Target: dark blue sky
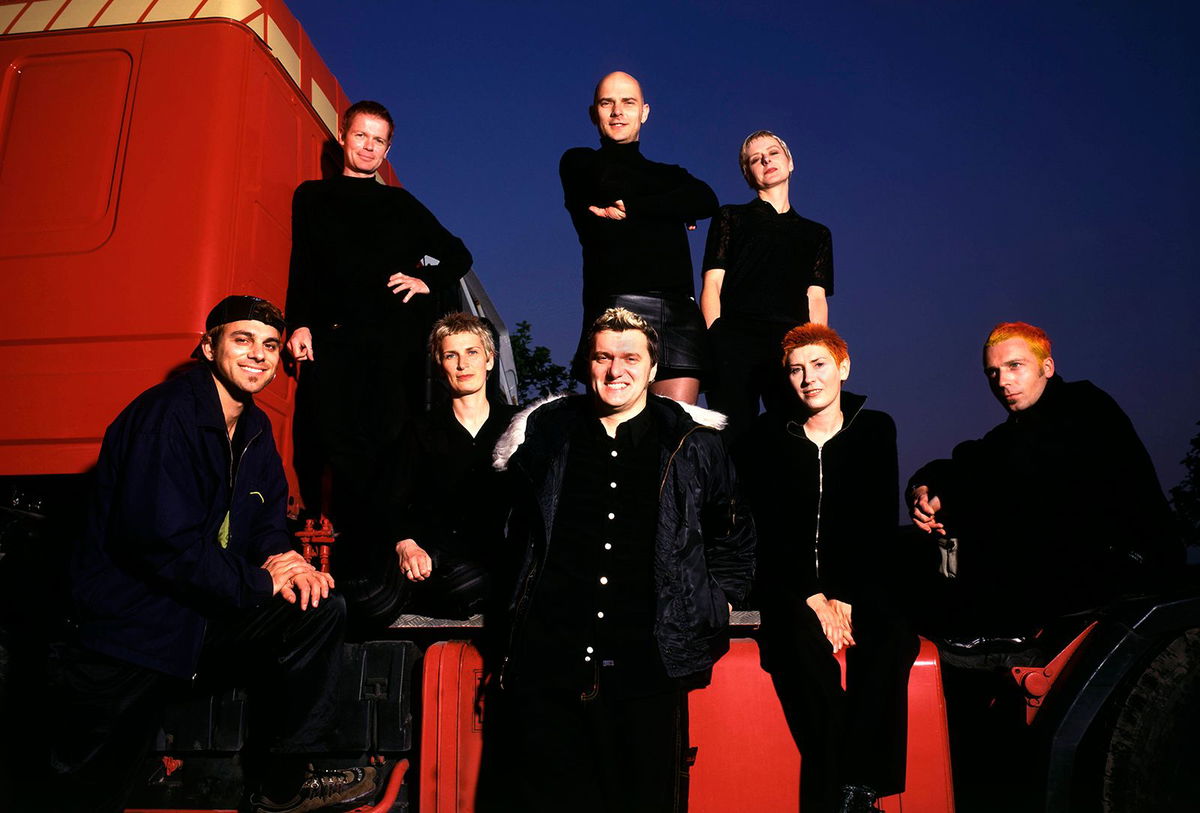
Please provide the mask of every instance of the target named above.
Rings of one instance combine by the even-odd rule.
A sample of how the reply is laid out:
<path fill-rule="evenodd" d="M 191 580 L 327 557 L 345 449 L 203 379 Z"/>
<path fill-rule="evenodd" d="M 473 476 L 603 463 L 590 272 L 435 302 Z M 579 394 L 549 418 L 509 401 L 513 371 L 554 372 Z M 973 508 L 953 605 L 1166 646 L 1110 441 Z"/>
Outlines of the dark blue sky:
<path fill-rule="evenodd" d="M 1019 318 L 1043 326 L 1054 339 L 1058 370 L 1068 379 L 1088 378 L 1111 393 L 1132 417 L 1168 489 L 1182 478 L 1181 460 L 1200 419 L 1200 149 L 1200 12 L 1194 2 L 1092 2 L 692 3 L 415 2 L 291 0 L 290 6 L 351 98 L 376 98 L 391 109 L 399 125 L 390 159 L 403 183 L 471 247 L 478 273 L 510 326 L 525 318 L 562 364 L 574 348 L 580 315 L 580 251 L 562 201 L 556 166 L 563 149 L 598 142 L 585 113 L 593 85 L 605 71 L 624 69 L 641 78 L 653 112 L 642 133 L 642 150 L 651 159 L 681 164 L 713 186 L 723 203 L 750 199 L 735 158 L 745 134 L 766 127 L 788 139 L 796 164 L 790 201 L 799 212 L 833 229 L 836 276 L 830 322 L 849 340 L 853 363 L 849 388 L 869 394 L 872 406 L 891 412 L 899 425 L 902 477 L 963 438 L 978 436 L 1004 417 L 980 374 L 979 346 L 994 322 Z M 707 221 L 691 236 L 698 278 Z"/>

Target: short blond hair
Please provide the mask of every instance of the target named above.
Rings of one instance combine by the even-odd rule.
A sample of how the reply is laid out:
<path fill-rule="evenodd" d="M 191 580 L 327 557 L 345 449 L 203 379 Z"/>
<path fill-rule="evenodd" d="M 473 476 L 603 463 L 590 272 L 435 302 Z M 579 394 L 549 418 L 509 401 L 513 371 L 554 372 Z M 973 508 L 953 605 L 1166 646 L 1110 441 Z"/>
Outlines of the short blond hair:
<path fill-rule="evenodd" d="M 776 134 L 768 130 L 759 130 L 752 133 L 744 140 L 739 152 L 739 166 L 744 178 L 752 189 L 757 189 L 749 169 L 749 161 L 748 150 L 750 143 L 756 139 L 765 137 L 774 139 L 782 148 L 789 161 L 793 160 L 790 151 L 784 140 Z"/>
<path fill-rule="evenodd" d="M 651 364 L 657 364 L 658 358 L 658 332 L 643 317 L 632 311 L 622 307 L 614 307 L 608 309 L 590 325 L 586 338 L 586 345 L 590 354 L 594 347 L 596 334 L 605 331 L 623 332 L 627 330 L 636 330 L 641 332 L 646 336 Z"/>
<path fill-rule="evenodd" d="M 469 333 L 478 337 L 489 359 L 496 355 L 495 341 L 490 326 L 477 316 L 463 312 L 456 312 L 445 315 L 435 322 L 429 337 L 429 352 L 432 359 L 439 364 L 442 360 L 442 342 L 451 335 Z"/>

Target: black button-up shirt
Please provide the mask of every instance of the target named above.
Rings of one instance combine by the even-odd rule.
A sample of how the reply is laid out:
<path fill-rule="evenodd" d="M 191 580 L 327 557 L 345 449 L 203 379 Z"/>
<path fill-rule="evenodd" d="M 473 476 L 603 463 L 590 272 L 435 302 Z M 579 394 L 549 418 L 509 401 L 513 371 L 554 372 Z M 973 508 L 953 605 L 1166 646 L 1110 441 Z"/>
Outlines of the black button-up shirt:
<path fill-rule="evenodd" d="M 655 424 L 649 409 L 618 426 L 615 438 L 610 438 L 599 420 L 585 421 L 571 436 L 563 483 L 544 571 L 534 592 L 525 641 L 528 672 L 523 677 L 536 685 L 588 692 L 603 684 L 607 694 L 648 694 L 670 688 L 653 633 L 655 613 L 654 544 L 657 524 L 661 454 Z"/>

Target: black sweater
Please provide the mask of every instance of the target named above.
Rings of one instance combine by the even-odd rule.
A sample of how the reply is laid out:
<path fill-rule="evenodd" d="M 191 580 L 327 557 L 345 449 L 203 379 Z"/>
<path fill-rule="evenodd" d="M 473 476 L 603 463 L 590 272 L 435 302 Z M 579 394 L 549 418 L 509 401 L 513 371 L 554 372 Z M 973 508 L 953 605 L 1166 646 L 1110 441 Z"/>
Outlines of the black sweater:
<path fill-rule="evenodd" d="M 403 295 L 395 295 L 385 282 L 398 271 L 423 279 L 434 292 L 453 285 L 470 269 L 472 258 L 462 241 L 446 230 L 429 211 L 407 190 L 378 183 L 374 178 L 337 177 L 305 182 L 296 189 L 293 200 L 292 247 L 286 314 L 290 328 L 308 327 L 317 333 L 335 324 L 361 331 L 393 333 L 405 325 L 417 308 L 402 303 Z M 439 260 L 439 265 L 419 269 L 417 264 L 425 255 Z"/>
<path fill-rule="evenodd" d="M 1066 382 L 1055 374 L 1034 406 L 1014 413 L 980 439 L 959 443 L 949 460 L 932 461 L 913 475 L 909 486 L 925 485 L 943 501 L 939 517 L 951 535 L 959 538 L 958 579 L 979 606 L 1007 623 L 1041 624 L 1047 617 L 1104 603 L 1123 591 L 1135 590 L 1183 563 L 1183 550 L 1151 460 L 1125 413 L 1110 396 L 1088 381 Z"/>
<path fill-rule="evenodd" d="M 562 155 L 560 171 L 566 207 L 571 216 L 582 248 L 585 308 L 608 296 L 651 292 L 694 297 L 691 256 L 687 238 L 687 224 L 713 215 L 719 204 L 711 188 L 678 166 L 652 162 L 641 155 L 638 143 L 618 144 L 604 139 L 600 149 L 572 148 Z M 619 200 L 624 201 L 627 217 L 623 220 L 610 220 L 590 213 L 588 206 L 608 206 Z"/>

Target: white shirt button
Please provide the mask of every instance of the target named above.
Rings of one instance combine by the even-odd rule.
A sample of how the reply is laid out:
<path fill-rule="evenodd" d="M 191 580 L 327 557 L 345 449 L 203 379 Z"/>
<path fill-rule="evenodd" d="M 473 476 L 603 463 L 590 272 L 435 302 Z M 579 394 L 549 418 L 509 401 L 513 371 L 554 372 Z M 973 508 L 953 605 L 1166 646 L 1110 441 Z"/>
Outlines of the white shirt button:
<path fill-rule="evenodd" d="M 608 582 L 608 578 L 605 576 L 601 576 L 599 580 L 600 584 L 605 586 Z"/>
<path fill-rule="evenodd" d="M 588 646 L 587 648 L 586 646 L 586 651 L 589 655 L 590 654 L 594 652 L 594 648 L 592 646 Z"/>
<path fill-rule="evenodd" d="M 612 544 L 608 542 L 607 541 L 604 545 L 604 549 L 607 550 L 611 550 L 612 548 Z"/>
<path fill-rule="evenodd" d="M 602 611 L 598 611 L 597 614 L 597 618 L 602 619 L 604 618 L 604 612 Z"/>
<path fill-rule="evenodd" d="M 615 513 L 610 512 L 607 516 L 608 519 L 611 520 L 615 519 Z"/>
<path fill-rule="evenodd" d="M 589 662 L 591 661 L 591 657 L 589 656 L 585 656 L 584 659 L 585 662 Z"/>
<path fill-rule="evenodd" d="M 615 449 L 611 451 L 611 456 L 614 458 L 618 457 L 618 453 Z"/>
<path fill-rule="evenodd" d="M 616 489 L 615 488 L 617 487 L 617 483 L 614 481 L 615 482 L 610 482 L 610 488 Z"/>

